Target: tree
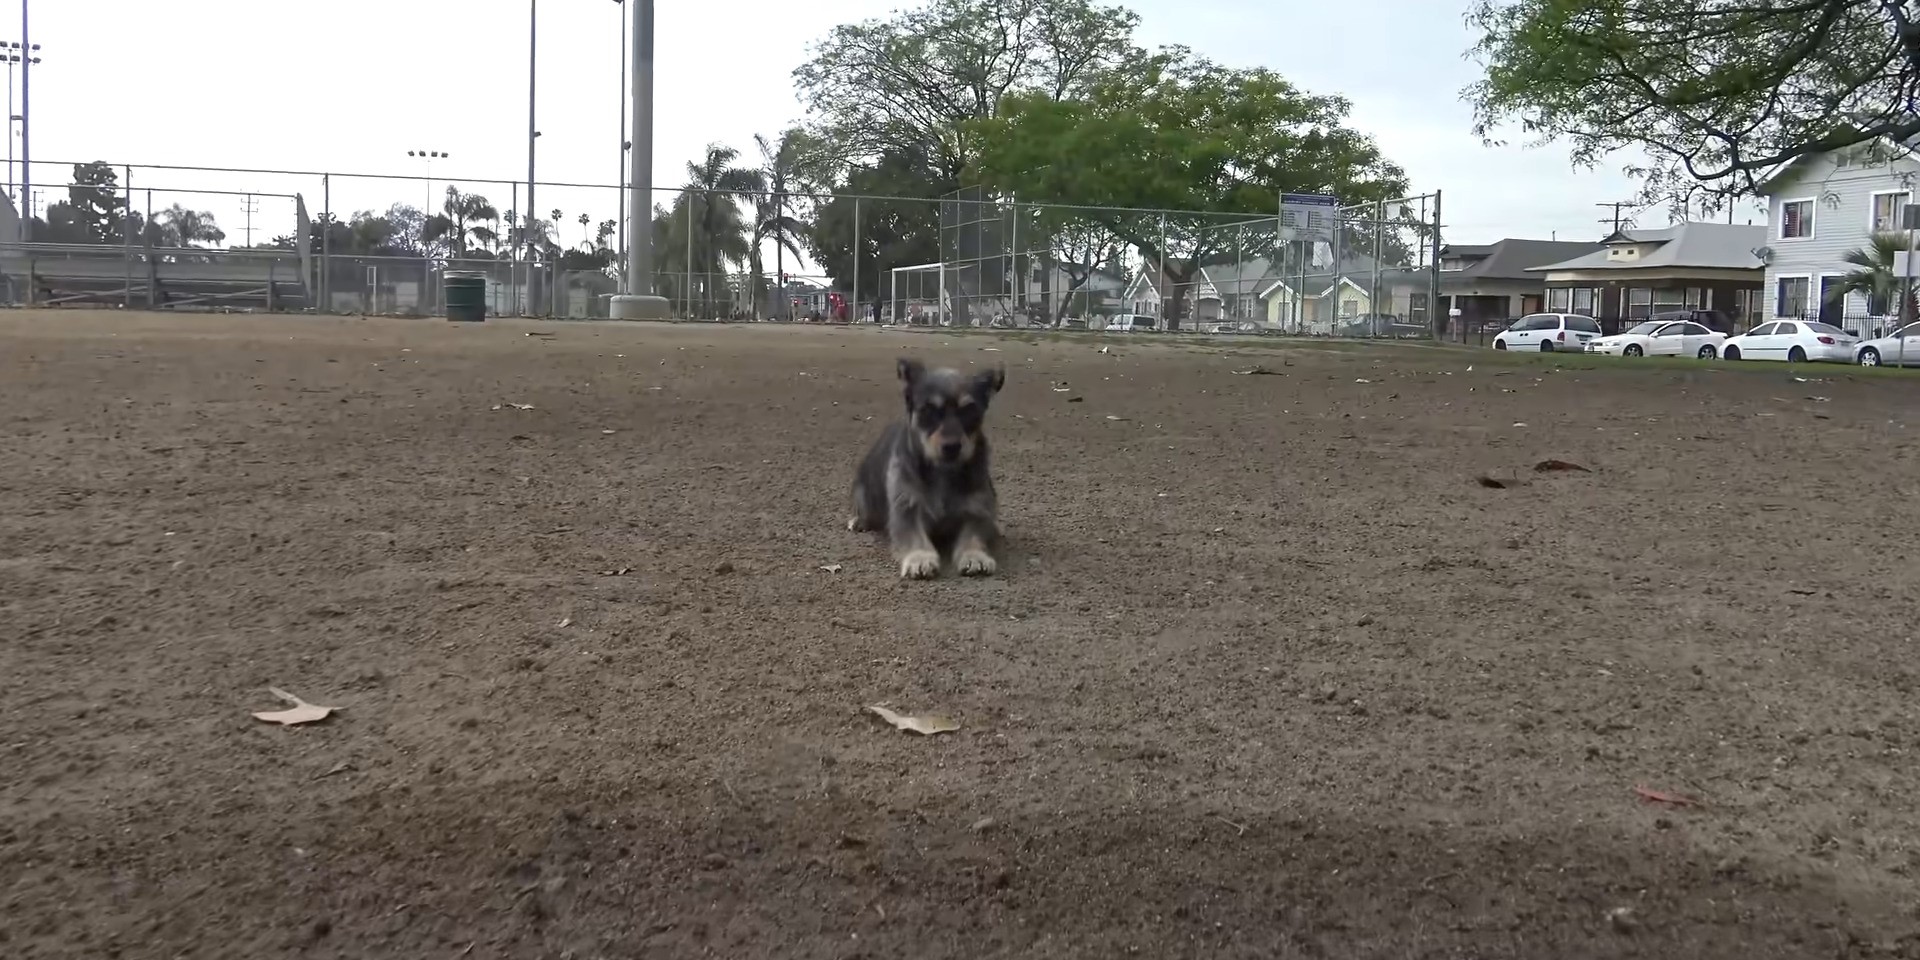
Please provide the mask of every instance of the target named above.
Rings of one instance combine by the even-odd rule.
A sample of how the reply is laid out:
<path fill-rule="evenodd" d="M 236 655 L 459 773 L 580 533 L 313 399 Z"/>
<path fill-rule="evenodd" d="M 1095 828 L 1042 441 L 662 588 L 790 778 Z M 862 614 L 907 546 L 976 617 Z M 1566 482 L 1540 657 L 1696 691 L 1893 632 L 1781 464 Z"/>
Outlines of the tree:
<path fill-rule="evenodd" d="M 838 26 L 813 48 L 811 59 L 794 71 L 799 95 L 824 143 L 836 145 L 841 162 L 872 163 L 885 153 L 922 155 L 940 180 L 958 181 L 977 153 L 966 129 L 967 122 L 993 116 L 1006 95 L 1032 92 L 1056 99 L 1078 94 L 1090 76 L 1136 59 L 1131 37 L 1139 17 L 1123 8 L 1098 6 L 1088 0 L 931 0 L 925 7 L 895 13 L 891 18 Z"/>
<path fill-rule="evenodd" d="M 786 192 L 804 176 L 802 165 L 809 142 L 802 131 L 788 130 L 773 145 L 759 133 L 753 137 L 763 161 L 759 173 L 761 192 L 752 198 L 753 214 L 749 269 L 752 301 L 757 306 L 765 301 L 767 286 L 764 276 L 763 246 L 770 238 L 774 244 L 777 275 L 785 277 L 785 255 L 790 252 L 800 259 L 798 240 L 807 233 L 807 224 L 788 214 L 790 200 Z M 787 312 L 783 302 L 777 313 L 783 318 Z"/>
<path fill-rule="evenodd" d="M 1872 236 L 1867 246 L 1850 251 L 1841 258 L 1854 268 L 1839 278 L 1837 285 L 1829 288 L 1826 295 L 1829 302 L 1839 304 L 1848 294 L 1859 293 L 1868 301 L 1870 310 L 1883 313 L 1899 300 L 1899 325 L 1905 325 L 1920 316 L 1920 306 L 1908 281 L 1896 269 L 1896 255 L 1908 249 L 1908 237 L 1897 233 L 1877 233 Z"/>
<path fill-rule="evenodd" d="M 1042 300 L 1052 304 L 1050 322 L 1057 327 L 1073 307 L 1075 295 L 1088 284 L 1098 272 L 1122 270 L 1127 242 L 1098 218 L 1072 207 L 1033 207 L 1021 220 L 1021 230 L 1027 235 L 1047 238 L 1046 246 L 1039 258 Z M 1067 289 L 1059 291 L 1057 300 L 1051 285 L 1057 273 L 1067 281 Z"/>
<path fill-rule="evenodd" d="M 1478 0 L 1467 19 L 1482 35 L 1473 51 L 1485 68 L 1484 78 L 1464 92 L 1475 108 L 1475 128 L 1484 138 L 1511 124 L 1538 143 L 1570 138 L 1574 163 L 1589 167 L 1618 150 L 1638 147 L 1650 161 L 1629 163 L 1626 171 L 1645 178 L 1646 199 L 1685 204 L 1754 194 L 1769 171 L 1794 158 L 1883 138 L 1902 143 L 1920 132 L 1911 93 L 1920 82 L 1920 22 L 1911 3 L 1882 0 Z"/>
<path fill-rule="evenodd" d="M 676 207 L 683 201 L 692 205 L 695 273 L 703 307 L 710 317 L 717 307 L 716 278 L 724 281 L 727 263 L 747 261 L 751 252 L 749 228 L 735 199 L 743 197 L 750 198 L 765 187 L 757 171 L 734 165 L 739 156 L 737 149 L 710 143 L 701 161 L 687 163 L 690 197 L 684 194 Z"/>
<path fill-rule="evenodd" d="M 1138 249 L 1147 264 L 1158 266 L 1173 284 L 1167 315 L 1177 321 L 1200 268 L 1226 260 L 1245 231 L 1230 229 L 1238 218 L 1273 217 L 1282 192 L 1331 194 L 1350 204 L 1402 196 L 1407 186 L 1401 169 L 1385 159 L 1370 138 L 1343 125 L 1350 105 L 1342 97 L 1309 95 L 1270 70 L 1231 70 L 1173 48 L 1134 68 L 1106 72 L 1079 98 L 1064 100 L 1033 94 L 1011 96 L 998 117 L 970 124 L 982 147 L 975 173 L 986 186 L 1041 204 L 1193 211 L 1212 217 L 1168 217 L 1153 213 L 1084 209 L 1079 213 Z M 1262 233 L 1266 247 L 1246 253 L 1306 255 L 1306 240 L 1276 251 L 1272 233 Z"/>
<path fill-rule="evenodd" d="M 422 224 L 420 237 L 423 244 L 431 244 L 442 241 L 446 242 L 451 259 L 469 259 L 469 240 L 486 244 L 497 238 L 483 224 L 499 220 L 499 212 L 484 196 L 459 190 L 456 186 L 448 185 L 441 212 L 425 218 Z"/>
<path fill-rule="evenodd" d="M 212 245 L 222 242 L 226 235 L 218 226 L 212 213 L 192 210 L 176 203 L 159 213 L 154 219 L 157 230 L 155 245 L 176 248 L 186 248 L 204 244 Z"/>
<path fill-rule="evenodd" d="M 121 244 L 126 236 L 126 201 L 119 193 L 118 172 L 104 161 L 74 164 L 66 201 L 49 204 L 45 211 L 45 219 L 35 218 L 31 239 L 44 242 L 80 244 Z"/>
<path fill-rule="evenodd" d="M 923 152 L 888 150 L 872 168 L 854 168 L 834 195 L 817 207 L 806 240 L 813 260 L 828 273 L 835 285 L 851 289 L 856 255 L 859 259 L 860 288 L 854 295 L 877 302 L 883 277 L 891 268 L 941 261 L 939 198 L 957 188 L 957 182 L 940 180 Z M 854 201 L 857 195 L 900 199 Z M 858 209 L 859 229 L 854 228 L 856 205 Z"/>

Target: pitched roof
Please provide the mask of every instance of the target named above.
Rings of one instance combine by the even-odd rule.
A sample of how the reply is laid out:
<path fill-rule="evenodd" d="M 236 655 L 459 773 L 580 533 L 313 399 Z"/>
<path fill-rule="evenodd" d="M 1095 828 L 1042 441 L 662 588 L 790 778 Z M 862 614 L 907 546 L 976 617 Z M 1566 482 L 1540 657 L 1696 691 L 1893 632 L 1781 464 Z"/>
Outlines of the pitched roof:
<path fill-rule="evenodd" d="M 1754 251 L 1766 243 L 1768 228 L 1764 225 L 1741 225 L 1700 222 L 1688 222 L 1652 230 L 1622 230 L 1603 241 L 1607 246 L 1624 243 L 1653 244 L 1655 248 L 1632 260 L 1609 260 L 1606 247 L 1573 259 L 1527 268 L 1529 273 L 1556 270 L 1679 268 L 1760 269 L 1764 266 Z"/>
<path fill-rule="evenodd" d="M 1472 278 L 1531 280 L 1538 279 L 1527 272 L 1542 265 L 1573 259 L 1604 249 L 1600 243 L 1569 241 L 1544 241 L 1528 239 L 1506 238 L 1493 244 L 1476 246 L 1451 245 L 1440 250 L 1442 260 L 1452 257 L 1476 257 L 1475 262 L 1458 271 L 1448 271 L 1446 275 Z"/>
<path fill-rule="evenodd" d="M 1221 295 L 1253 294 L 1270 280 L 1276 278 L 1278 274 L 1272 262 L 1265 258 L 1250 258 L 1245 260 L 1207 266 L 1201 268 L 1200 277 Z"/>

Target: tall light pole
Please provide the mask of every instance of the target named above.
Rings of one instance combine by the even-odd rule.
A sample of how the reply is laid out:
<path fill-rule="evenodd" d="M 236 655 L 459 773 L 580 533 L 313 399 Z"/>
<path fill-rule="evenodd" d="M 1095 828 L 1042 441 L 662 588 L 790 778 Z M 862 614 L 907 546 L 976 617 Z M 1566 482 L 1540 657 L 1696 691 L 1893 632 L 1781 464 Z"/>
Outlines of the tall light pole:
<path fill-rule="evenodd" d="M 619 90 L 620 164 L 617 173 L 617 208 L 616 212 L 617 232 L 617 251 L 624 251 L 626 247 L 627 213 L 626 180 L 627 151 L 630 147 L 627 136 L 628 36 L 626 11 L 623 0 L 614 0 L 615 4 L 620 6 L 619 17 L 621 29 L 620 50 L 620 62 L 621 76 Z M 620 286 L 625 291 L 627 280 L 626 271 L 622 271 Z"/>
<path fill-rule="evenodd" d="M 22 222 L 22 241 L 31 241 L 33 218 L 32 214 L 31 163 L 29 120 L 30 87 L 29 74 L 33 59 L 30 55 L 34 47 L 29 44 L 29 0 L 21 0 L 21 37 L 20 42 L 23 53 L 20 63 L 21 85 L 21 140 L 23 208 L 25 212 Z"/>
<path fill-rule="evenodd" d="M 633 19 L 632 151 L 627 210 L 637 214 L 651 210 L 653 146 L 653 100 L 654 0 L 631 0 L 625 5 L 631 8 Z M 628 294 L 612 297 L 610 311 L 613 318 L 631 320 L 666 319 L 671 315 L 667 299 L 654 294 L 651 221 L 636 218 L 627 253 Z"/>
<path fill-rule="evenodd" d="M 529 0 L 530 27 L 529 32 L 528 150 L 528 184 L 526 214 L 522 229 L 522 235 L 530 247 L 532 239 L 531 231 L 535 220 L 535 142 L 540 135 L 536 125 L 535 97 L 537 73 L 537 0 Z"/>
<path fill-rule="evenodd" d="M 450 158 L 450 153 L 443 151 L 407 150 L 407 157 L 423 160 L 426 166 L 426 173 L 427 199 L 426 206 L 422 208 L 423 215 L 430 216 L 433 212 L 432 207 L 434 196 L 431 168 L 433 160 Z"/>
<path fill-rule="evenodd" d="M 0 59 L 6 60 L 8 73 L 7 125 L 8 157 L 7 188 L 10 193 L 16 189 L 13 124 L 22 120 L 22 114 L 14 113 L 14 64 L 23 64 L 21 69 L 25 70 L 25 63 L 38 64 L 42 60 L 37 54 L 40 48 L 36 43 L 25 49 L 20 43 L 10 41 L 0 45 L 4 52 L 0 54 Z M 24 203 L 20 209 L 24 211 Z"/>

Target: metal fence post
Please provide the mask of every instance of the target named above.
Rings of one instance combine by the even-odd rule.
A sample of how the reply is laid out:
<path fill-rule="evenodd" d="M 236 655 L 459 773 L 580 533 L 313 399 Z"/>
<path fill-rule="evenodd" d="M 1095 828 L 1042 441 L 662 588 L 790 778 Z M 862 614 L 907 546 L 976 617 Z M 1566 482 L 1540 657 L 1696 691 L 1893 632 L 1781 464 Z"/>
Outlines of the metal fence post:
<path fill-rule="evenodd" d="M 686 302 L 684 319 L 693 320 L 692 280 L 693 272 L 693 209 L 695 193 L 690 185 L 686 194 L 684 225 L 685 233 L 685 270 L 684 268 Z"/>
<path fill-rule="evenodd" d="M 859 302 L 861 246 L 860 239 L 860 218 L 861 212 L 860 199 L 857 195 L 854 200 L 853 215 L 853 242 L 852 287 L 849 305 L 849 322 L 857 322 L 859 316 L 858 307 Z"/>
<path fill-rule="evenodd" d="M 330 174 L 323 174 L 323 199 L 321 247 L 320 251 L 321 267 L 321 275 L 319 283 L 321 303 L 319 312 L 328 313 L 333 312 L 333 301 L 331 295 L 331 281 L 330 242 L 332 225 L 330 199 Z"/>
<path fill-rule="evenodd" d="M 132 238 L 134 227 L 131 211 L 131 164 L 124 166 L 124 183 L 122 195 L 123 253 L 123 264 L 125 272 L 123 295 L 123 309 L 130 309 L 131 303 L 132 273 L 133 269 Z"/>
<path fill-rule="evenodd" d="M 1429 318 L 1436 340 L 1438 337 L 1438 311 L 1441 279 L 1440 272 L 1441 228 L 1441 190 L 1435 190 L 1433 196 L 1433 215 L 1431 245 L 1432 254 L 1429 266 Z M 1463 329 L 1459 333 L 1461 342 L 1465 343 L 1465 333 Z"/>

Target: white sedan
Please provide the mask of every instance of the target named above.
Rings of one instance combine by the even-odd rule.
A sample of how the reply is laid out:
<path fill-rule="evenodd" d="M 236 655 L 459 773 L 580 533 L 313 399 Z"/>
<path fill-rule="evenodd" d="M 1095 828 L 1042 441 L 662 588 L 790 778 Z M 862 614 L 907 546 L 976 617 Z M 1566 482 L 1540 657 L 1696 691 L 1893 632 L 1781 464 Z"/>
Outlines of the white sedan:
<path fill-rule="evenodd" d="M 1748 360 L 1783 360 L 1791 362 L 1823 361 L 1853 363 L 1859 339 L 1829 324 L 1808 321 L 1779 320 L 1761 324 L 1744 334 L 1727 339 L 1722 346 L 1722 356 L 1729 361 Z"/>
<path fill-rule="evenodd" d="M 1644 321 L 1619 334 L 1587 341 L 1586 352 L 1632 357 L 1645 356 L 1687 356 L 1709 359 L 1715 358 L 1728 337 L 1701 324 L 1689 321 Z"/>
<path fill-rule="evenodd" d="M 1884 365 L 1907 366 L 1920 365 L 1920 323 L 1912 323 L 1886 336 L 1864 341 L 1857 346 L 1855 356 L 1858 363 L 1863 366 L 1877 366 Z"/>

